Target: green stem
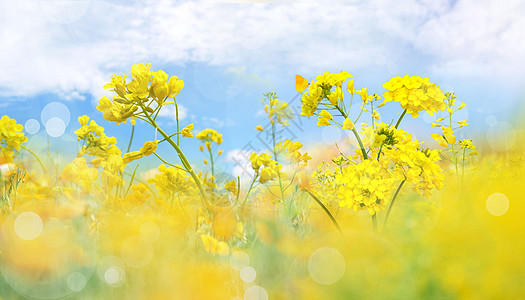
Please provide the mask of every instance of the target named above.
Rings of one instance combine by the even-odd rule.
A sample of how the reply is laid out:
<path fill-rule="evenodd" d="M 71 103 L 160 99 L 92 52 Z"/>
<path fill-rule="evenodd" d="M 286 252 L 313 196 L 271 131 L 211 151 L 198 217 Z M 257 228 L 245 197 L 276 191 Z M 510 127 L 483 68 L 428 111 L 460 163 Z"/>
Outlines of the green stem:
<path fill-rule="evenodd" d="M 38 156 L 31 150 L 25 146 L 24 145 L 20 145 L 21 148 L 27 151 L 35 157 L 39 163 L 42 168 L 44 172 L 44 174 L 47 174 L 44 166 L 42 162 Z"/>
<path fill-rule="evenodd" d="M 153 152 L 154 155 L 165 164 L 175 168 L 181 170 L 185 172 L 187 172 L 189 171 L 185 169 L 180 167 L 180 166 L 175 165 L 168 162 L 161 157 L 155 152 Z"/>
<path fill-rule="evenodd" d="M 339 225 L 333 216 L 327 208 L 313 193 L 308 190 L 305 190 L 316 202 L 326 213 L 329 217 L 340 233 L 342 234 L 342 231 Z"/>
<path fill-rule="evenodd" d="M 128 195 L 129 191 L 130 190 L 133 183 L 133 181 L 135 177 L 136 171 L 139 165 L 138 163 L 135 167 L 131 177 L 130 182 L 126 191 L 123 197 L 124 199 Z"/>
<path fill-rule="evenodd" d="M 250 186 L 241 206 L 241 212 L 244 207 L 246 202 L 247 202 L 248 198 L 249 195 L 258 176 L 258 171 L 256 171 L 254 175 L 254 177 L 250 185 Z M 240 194 L 240 191 L 239 192 Z"/>
<path fill-rule="evenodd" d="M 129 153 L 131 148 L 132 143 L 134 135 L 135 125 L 132 125 L 132 129 L 130 139 L 126 153 Z"/>
<path fill-rule="evenodd" d="M 179 127 L 179 114 L 177 102 L 176 102 L 174 98 L 174 102 L 176 110 L 176 122 L 177 132 L 180 132 Z M 177 145 L 180 145 L 180 135 L 177 135 Z"/>
<path fill-rule="evenodd" d="M 154 126 L 168 142 L 176 151 L 183 165 L 190 174 L 197 186 L 201 195 L 203 201 L 206 202 L 206 196 L 204 190 L 200 181 L 196 175 L 188 161 L 179 146 L 162 130 L 150 116 L 147 112 L 142 104 L 140 104 L 145 115 L 149 121 L 152 126 Z"/>
<path fill-rule="evenodd" d="M 377 231 L 377 213 L 375 213 L 371 216 L 372 218 L 372 220 L 374 231 Z"/>
<path fill-rule="evenodd" d="M 406 181 L 406 179 L 402 181 L 398 187 L 391 202 L 387 211 L 387 212 L 384 223 L 383 224 L 383 230 L 385 229 L 389 216 L 395 201 L 402 187 Z"/>
<path fill-rule="evenodd" d="M 405 109 L 399 118 L 394 127 L 395 128 L 397 129 L 400 124 L 401 121 L 405 115 L 407 111 L 406 109 Z"/>
<path fill-rule="evenodd" d="M 272 131 L 273 147 L 273 151 L 276 163 L 278 164 L 279 162 L 278 163 L 277 153 L 275 148 L 276 144 L 275 139 L 275 124 L 273 121 L 272 126 Z M 281 194 L 281 198 L 284 204 L 285 199 L 284 196 L 284 192 L 281 178 L 280 171 L 278 171 L 279 187 L 280 185 Z"/>
<path fill-rule="evenodd" d="M 357 131 L 354 126 L 354 129 L 353 127 L 352 131 L 357 140 L 364 158 L 364 159 L 368 159 L 368 156 L 366 152 L 363 144 Z M 348 117 L 346 113 L 338 106 L 336 106 L 336 107 L 345 119 Z"/>
<path fill-rule="evenodd" d="M 211 170 L 211 174 L 213 178 L 214 176 L 214 165 L 213 156 L 211 151 L 211 147 L 210 149 L 208 149 L 210 158 Z"/>

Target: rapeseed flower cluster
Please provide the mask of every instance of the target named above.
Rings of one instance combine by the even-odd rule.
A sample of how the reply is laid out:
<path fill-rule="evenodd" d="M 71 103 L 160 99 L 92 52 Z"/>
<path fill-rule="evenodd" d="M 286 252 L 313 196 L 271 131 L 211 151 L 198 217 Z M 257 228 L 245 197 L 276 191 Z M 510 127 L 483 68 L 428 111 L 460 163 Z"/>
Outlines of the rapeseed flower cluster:
<path fill-rule="evenodd" d="M 275 92 L 268 93 L 264 93 L 264 98 L 260 100 L 264 105 L 264 110 L 270 120 L 270 122 L 272 125 L 276 123 L 280 124 L 282 126 L 287 126 L 290 124 L 289 120 L 293 119 L 294 115 L 292 109 L 289 107 L 287 102 L 279 100 Z M 262 131 L 262 127 L 256 130 Z"/>
<path fill-rule="evenodd" d="M 215 130 L 208 128 L 207 128 L 198 133 L 195 137 L 205 143 L 207 149 L 209 150 L 211 147 L 211 143 L 214 142 L 218 145 L 219 145 L 223 142 L 222 135 L 223 134 L 220 134 Z"/>
<path fill-rule="evenodd" d="M 143 114 L 156 115 L 163 105 L 173 104 L 166 99 L 174 99 L 184 86 L 184 82 L 176 76 L 169 77 L 165 72 L 161 70 L 154 72 L 151 69 L 151 64 L 145 64 L 141 63 L 132 66 L 131 71 L 132 78 L 130 82 L 125 81 L 128 75 L 113 75 L 111 82 L 104 85 L 104 89 L 109 89 L 113 91 L 117 94 L 112 100 L 105 96 L 100 99 L 97 109 L 103 113 L 106 120 L 116 122 L 117 124 L 124 123 L 131 118 L 132 122 Z"/>
<path fill-rule="evenodd" d="M 303 145 L 297 141 L 293 142 L 289 139 L 286 140 L 277 144 L 274 148 L 278 156 L 286 161 L 291 163 L 300 168 L 306 167 L 307 163 L 311 158 L 306 152 L 302 153 L 299 151 Z"/>
<path fill-rule="evenodd" d="M 3 163 L 8 163 L 12 162 L 14 150 L 20 150 L 21 144 L 27 141 L 27 137 L 25 137 L 22 131 L 24 126 L 16 123 L 16 120 L 12 119 L 5 115 L 0 119 L 0 154 L 4 155 L 5 162 Z"/>
<path fill-rule="evenodd" d="M 340 199 L 339 205 L 342 207 L 349 207 L 355 211 L 366 210 L 372 215 L 380 211 L 384 210 L 385 206 L 390 200 L 392 191 L 395 187 L 396 179 L 391 174 L 385 166 L 385 160 L 365 160 L 356 165 L 350 165 L 342 168 L 342 171 L 335 176 L 338 187 L 338 196 Z"/>
<path fill-rule="evenodd" d="M 333 73 L 326 72 L 321 75 L 319 75 L 308 85 L 308 91 L 303 94 L 302 99 L 302 111 L 301 115 L 304 115 L 308 117 L 312 116 L 316 111 L 319 104 L 323 99 L 327 99 L 330 104 L 334 105 L 338 105 L 339 101 L 343 100 L 344 95 L 342 89 L 343 82 L 352 75 L 347 72 Z"/>
<path fill-rule="evenodd" d="M 420 111 L 425 111 L 431 116 L 439 111 L 446 109 L 446 104 L 444 101 L 447 97 L 435 83 L 431 83 L 427 77 L 423 78 L 416 76 L 410 76 L 406 75 L 402 77 L 398 76 L 392 78 L 387 82 L 383 84 L 383 88 L 389 90 L 383 94 L 385 102 L 393 101 L 400 102 L 402 108 L 406 110 L 414 118 L 418 116 Z"/>
<path fill-rule="evenodd" d="M 383 103 L 374 105 L 382 96 L 369 92 L 366 87 L 356 91 L 354 79 L 347 82 L 346 89 L 353 99 L 354 93 L 360 96 L 362 103 L 361 110 L 356 117 L 351 117 L 350 107 L 346 107 L 342 87 L 344 81 L 352 75 L 346 72 L 340 73 L 324 73 L 308 84 L 306 80 L 300 76 L 296 77 L 296 87 L 299 92 L 305 91 L 302 98 L 302 114 L 307 116 L 318 115 L 317 126 L 334 126 L 344 130 L 351 130 L 359 145 L 354 154 L 345 154 L 339 150 L 339 156 L 332 158 L 333 168 L 326 163 L 322 163 L 317 171 L 312 174 L 314 182 L 313 189 L 320 195 L 338 195 L 340 206 L 347 206 L 357 211 L 366 209 L 375 218 L 377 213 L 385 209 L 388 204 L 394 202 L 401 188 L 406 184 L 410 184 L 413 191 L 424 196 L 430 196 L 432 191 L 443 187 L 444 173 L 440 164 L 441 154 L 439 150 L 422 149 L 419 141 L 406 131 L 398 129 L 405 114 L 409 112 L 415 119 L 421 111 L 426 111 L 430 115 L 440 112 L 448 112 L 451 118 L 455 97 L 453 93 L 444 94 L 439 87 L 428 79 L 415 76 L 394 77 L 382 85 L 387 90 L 383 95 Z M 390 101 L 398 101 L 404 110 L 395 124 L 380 122 L 381 118 L 378 109 Z M 438 124 L 442 130 L 442 134 L 432 134 L 443 146 L 452 145 L 456 142 L 452 127 Z M 355 125 L 364 112 L 370 113 L 372 123 L 361 123 L 360 134 Z M 458 122 L 459 128 L 467 125 L 466 120 Z M 457 109 L 465 107 L 463 102 Z M 435 120 L 439 123 L 445 118 Z"/>
<path fill-rule="evenodd" d="M 190 176 L 179 166 L 171 166 L 167 167 L 162 163 L 158 168 L 159 174 L 148 180 L 148 184 L 154 184 L 157 189 L 158 189 L 160 194 L 171 201 L 180 197 L 192 195 L 195 193 L 195 187 L 191 180 Z"/>
<path fill-rule="evenodd" d="M 252 167 L 256 175 L 254 179 L 258 176 L 260 183 L 265 183 L 274 179 L 278 178 L 281 173 L 282 165 L 277 163 L 277 161 L 273 160 L 269 154 L 267 153 L 258 154 L 254 152 L 250 156 L 250 160 L 252 164 Z"/>

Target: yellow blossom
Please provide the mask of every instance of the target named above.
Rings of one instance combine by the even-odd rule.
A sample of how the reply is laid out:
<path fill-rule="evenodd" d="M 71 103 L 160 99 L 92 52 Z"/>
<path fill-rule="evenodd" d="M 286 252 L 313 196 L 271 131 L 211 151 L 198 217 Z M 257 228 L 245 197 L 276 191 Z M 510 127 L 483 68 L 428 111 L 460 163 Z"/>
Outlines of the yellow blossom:
<path fill-rule="evenodd" d="M 123 159 L 123 163 L 126 164 L 127 164 L 135 160 L 142 158 L 144 155 L 139 151 L 135 151 L 133 152 L 129 152 L 124 154 Z"/>
<path fill-rule="evenodd" d="M 330 125 L 330 120 L 334 119 L 333 118 L 331 114 L 325 110 L 322 110 L 319 117 L 318 118 L 317 126 L 321 127 L 322 126 L 326 126 Z"/>
<path fill-rule="evenodd" d="M 446 97 L 438 86 L 433 83 L 430 83 L 428 78 L 422 78 L 418 76 L 410 76 L 406 75 L 402 77 L 397 76 L 392 78 L 387 82 L 383 84 L 383 88 L 389 90 L 383 94 L 384 102 L 393 101 L 400 102 L 402 108 L 407 110 L 414 118 L 418 116 L 420 111 L 425 111 L 430 115 L 439 111 L 444 111 L 448 105 L 444 101 Z"/>
<path fill-rule="evenodd" d="M 235 195 L 237 195 L 238 191 L 236 181 L 235 183 L 235 179 L 232 180 L 228 182 L 224 185 L 224 188 L 230 192 Z"/>
<path fill-rule="evenodd" d="M 15 119 L 12 119 L 5 115 L 0 119 L 0 155 L 5 156 L 7 164 L 8 163 L 12 162 L 12 157 L 14 152 L 13 149 L 20 150 L 21 146 L 20 145 L 28 140 L 21 131 L 23 130 L 23 125 L 17 124 Z"/>
<path fill-rule="evenodd" d="M 204 142 L 216 142 L 219 146 L 222 142 L 222 134 L 220 134 L 216 131 L 212 129 L 208 128 L 200 132 L 196 135 L 196 138 Z"/>
<path fill-rule="evenodd" d="M 209 235 L 207 235 L 203 234 L 202 236 L 201 234 L 201 240 L 204 246 L 204 249 L 211 254 L 218 254 L 222 256 L 225 256 L 229 254 L 229 247 L 227 243 L 223 241 L 220 241 Z"/>
<path fill-rule="evenodd" d="M 188 125 L 181 130 L 181 135 L 184 137 L 193 138 L 193 133 L 191 131 L 193 130 L 194 126 L 194 124 L 193 123 Z"/>
<path fill-rule="evenodd" d="M 355 127 L 354 123 L 349 119 L 347 119 L 349 118 L 345 119 L 343 124 L 342 129 L 346 129 L 353 130 Z"/>
<path fill-rule="evenodd" d="M 353 80 L 349 80 L 347 84 L 347 91 L 351 94 L 353 95 L 355 93 L 354 80 L 352 79 Z"/>
<path fill-rule="evenodd" d="M 148 156 L 152 154 L 156 151 L 158 142 L 157 140 L 153 141 L 147 141 L 140 150 L 140 153 L 144 155 L 144 156 Z"/>

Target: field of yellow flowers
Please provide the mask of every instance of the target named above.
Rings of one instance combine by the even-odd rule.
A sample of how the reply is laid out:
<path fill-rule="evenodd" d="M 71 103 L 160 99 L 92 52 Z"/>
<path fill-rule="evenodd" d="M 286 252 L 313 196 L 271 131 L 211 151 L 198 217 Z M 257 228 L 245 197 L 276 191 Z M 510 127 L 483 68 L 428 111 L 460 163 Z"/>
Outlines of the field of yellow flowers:
<path fill-rule="evenodd" d="M 454 117 L 467 105 L 426 78 L 411 76 L 395 77 L 383 84 L 384 91 L 379 94 L 356 88 L 349 72 L 325 73 L 309 80 L 297 75 L 295 88 L 302 96 L 301 117 L 273 92 L 264 94 L 263 103 L 270 126 L 254 128 L 272 137 L 272 150 L 249 155 L 252 177 L 221 179 L 216 164 L 223 158 L 223 136 L 213 128 L 194 133 L 194 124 L 176 123 L 176 133 L 163 130 L 156 119 L 165 106 L 178 107 L 176 98 L 185 82 L 160 70 L 154 72 L 149 64 L 136 64 L 128 75 L 114 75 L 104 87 L 114 93 L 113 98 L 102 97 L 97 108 L 108 122 L 150 125 L 152 137 L 138 149 L 120 149 L 109 131 L 86 116 L 79 116 L 76 133 L 80 151 L 63 169 L 46 162 L 46 153 L 37 153 L 25 146 L 24 127 L 8 116 L 0 118 L 0 295 L 2 299 L 417 299 L 524 299 L 522 282 L 525 277 L 525 231 L 524 174 L 522 135 L 517 131 L 518 142 L 499 151 L 479 139 L 456 139 L 468 122 Z M 318 127 L 334 126 L 349 133 L 350 138 L 332 147 L 311 147 L 307 154 L 299 140 L 278 140 L 275 133 L 296 118 L 317 122 Z M 402 125 L 405 118 L 417 118 L 424 114 L 434 117 L 429 136 L 420 141 Z M 137 165 L 145 156 L 156 156 L 162 163 L 148 180 L 139 179 Z M 204 168 L 199 168 L 185 156 L 191 151 L 205 152 Z M 156 151 L 158 144 L 168 144 L 178 159 L 170 162 Z M 380 114 L 385 105 L 399 110 L 391 120 Z M 187 147 L 188 138 L 202 142 L 198 150 Z"/>

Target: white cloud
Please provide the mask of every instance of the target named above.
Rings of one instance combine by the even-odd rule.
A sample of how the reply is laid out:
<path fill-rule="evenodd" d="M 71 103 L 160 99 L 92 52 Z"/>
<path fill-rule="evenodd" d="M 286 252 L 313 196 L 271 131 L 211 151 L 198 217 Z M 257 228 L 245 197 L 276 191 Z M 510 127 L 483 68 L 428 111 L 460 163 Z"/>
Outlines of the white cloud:
<path fill-rule="evenodd" d="M 230 118 L 220 119 L 212 117 L 208 117 L 204 116 L 200 119 L 202 119 L 204 126 L 209 126 L 217 128 L 228 127 L 235 125 L 235 121 Z"/>
<path fill-rule="evenodd" d="M 174 121 L 176 121 L 177 111 L 175 107 L 175 105 L 171 104 L 172 105 L 167 105 L 162 107 L 158 115 L 159 117 L 163 117 L 168 118 Z M 183 106 L 179 104 L 178 105 L 178 112 L 179 120 L 182 120 L 186 118 L 188 114 L 187 113 L 187 109 Z"/>
<path fill-rule="evenodd" d="M 239 176 L 243 182 L 250 181 L 253 177 L 253 171 L 251 162 L 249 158 L 251 153 L 256 151 L 251 151 L 239 149 L 233 149 L 235 150 L 228 151 L 225 156 L 225 161 L 233 163 L 232 174 L 235 177 Z"/>
<path fill-rule="evenodd" d="M 151 169 L 150 169 L 141 173 L 140 176 L 140 177 L 142 180 L 146 181 L 155 177 L 155 176 L 160 174 L 160 170 L 159 172 L 158 168 L 153 168 Z"/>
<path fill-rule="evenodd" d="M 399 64 L 411 59 L 414 49 L 429 59 L 423 62 L 437 72 L 471 74 L 494 72 L 511 75 L 521 73 L 525 64 L 525 8 L 522 1 L 514 0 L 496 2 L 467 0 L 333 1 L 329 4 L 316 1 L 293 1 L 274 3 L 243 3 L 233 4 L 193 1 L 172 2 L 168 1 L 129 2 L 79 1 L 27 1 L 0 1 L 0 63 L 5 71 L 0 73 L 0 91 L 4 97 L 13 97 L 22 92 L 29 96 L 44 92 L 52 92 L 67 100 L 80 99 L 85 92 L 97 99 L 104 93 L 102 86 L 113 72 L 127 73 L 131 64 L 143 61 L 182 64 L 189 62 L 200 62 L 212 65 L 242 65 L 259 70 L 265 76 L 289 69 L 301 74 L 314 73 L 324 70 L 336 71 L 349 66 L 354 70 L 386 65 L 393 72 Z M 243 68 L 229 70 L 252 77 L 252 81 L 261 82 L 261 78 L 246 74 Z"/>

